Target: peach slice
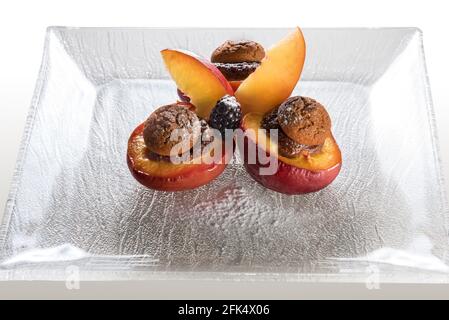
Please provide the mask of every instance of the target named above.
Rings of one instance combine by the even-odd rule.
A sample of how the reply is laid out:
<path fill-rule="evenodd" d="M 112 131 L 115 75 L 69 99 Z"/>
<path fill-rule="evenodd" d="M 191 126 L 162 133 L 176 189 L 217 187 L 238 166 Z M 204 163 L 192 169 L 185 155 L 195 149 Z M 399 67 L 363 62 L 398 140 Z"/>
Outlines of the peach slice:
<path fill-rule="evenodd" d="M 241 80 L 239 81 L 229 81 L 230 84 L 234 91 L 234 92 L 237 91 L 242 82 Z"/>
<path fill-rule="evenodd" d="M 296 28 L 292 33 L 288 35 L 269 50 L 268 51 L 260 66 L 241 83 L 236 92 L 235 96 L 242 106 L 243 113 L 256 112 L 265 113 L 279 105 L 290 96 L 300 77 L 304 65 L 306 48 L 304 38 L 300 29 Z"/>
<path fill-rule="evenodd" d="M 255 133 L 254 137 L 247 135 L 244 140 L 244 163 L 248 173 L 258 182 L 264 186 L 275 191 L 287 194 L 300 194 L 318 191 L 329 185 L 338 175 L 340 171 L 342 162 L 341 153 L 339 148 L 335 140 L 332 136 L 328 137 L 319 153 L 307 156 L 301 156 L 294 158 L 288 158 L 281 156 L 277 153 L 277 146 L 264 134 L 258 132 L 264 114 L 250 113 L 244 116 L 242 123 L 242 131 L 251 130 Z M 278 161 L 278 167 L 276 172 L 272 175 L 260 175 L 260 168 L 265 167 L 257 158 L 255 162 L 248 161 L 248 150 L 256 150 L 262 147 L 262 151 L 270 157 L 272 161 Z"/>
<path fill-rule="evenodd" d="M 163 160 L 154 160 L 147 157 L 147 149 L 143 137 L 144 124 L 140 124 L 132 133 L 128 141 L 127 162 L 129 168 L 135 179 L 143 185 L 149 188 L 162 191 L 181 191 L 195 188 L 200 186 L 206 184 L 220 175 L 225 169 L 229 159 L 232 155 L 226 154 L 223 150 L 221 161 L 217 162 L 207 163 L 200 161 L 197 164 L 193 159 L 191 162 L 176 164 Z"/>
<path fill-rule="evenodd" d="M 196 113 L 201 117 L 207 119 L 212 109 L 220 98 L 227 94 L 234 95 L 234 91 L 229 83 L 215 65 L 205 59 L 200 57 L 193 53 L 182 50 L 166 49 L 161 51 L 162 56 L 166 66 L 173 79 L 176 83 L 178 88 L 185 96 L 189 98 L 191 103 L 196 107 Z"/>

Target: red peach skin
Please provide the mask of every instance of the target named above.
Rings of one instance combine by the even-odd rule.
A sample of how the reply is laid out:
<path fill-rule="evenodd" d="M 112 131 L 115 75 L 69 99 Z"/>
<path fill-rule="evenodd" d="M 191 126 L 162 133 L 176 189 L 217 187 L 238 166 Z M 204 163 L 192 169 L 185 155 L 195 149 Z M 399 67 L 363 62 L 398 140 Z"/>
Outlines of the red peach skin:
<path fill-rule="evenodd" d="M 292 166 L 279 161 L 277 172 L 273 175 L 259 175 L 260 164 L 244 164 L 247 171 L 251 176 L 255 180 L 265 187 L 275 191 L 290 195 L 307 193 L 319 191 L 332 183 L 339 173 L 341 168 L 341 162 L 330 169 L 322 170 L 316 172 Z"/>

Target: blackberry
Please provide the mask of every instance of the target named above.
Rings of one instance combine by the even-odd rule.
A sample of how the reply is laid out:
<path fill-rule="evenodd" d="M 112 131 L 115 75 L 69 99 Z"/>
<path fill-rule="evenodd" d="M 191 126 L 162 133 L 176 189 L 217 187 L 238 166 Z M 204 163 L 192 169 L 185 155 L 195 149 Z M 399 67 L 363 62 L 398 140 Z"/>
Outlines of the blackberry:
<path fill-rule="evenodd" d="M 226 95 L 220 99 L 212 110 L 210 116 L 209 121 L 209 125 L 213 128 L 219 130 L 223 138 L 225 137 L 225 129 L 237 129 L 240 125 L 242 117 L 242 113 L 240 105 L 234 97 L 229 95 Z"/>

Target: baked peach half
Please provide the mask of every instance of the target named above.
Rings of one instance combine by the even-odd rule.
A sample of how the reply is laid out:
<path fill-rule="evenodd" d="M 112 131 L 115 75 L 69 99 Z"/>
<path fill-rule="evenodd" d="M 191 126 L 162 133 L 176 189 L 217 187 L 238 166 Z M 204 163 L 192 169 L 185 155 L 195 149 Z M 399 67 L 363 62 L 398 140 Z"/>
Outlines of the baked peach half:
<path fill-rule="evenodd" d="M 215 144 L 211 150 L 221 148 L 221 158 L 217 161 L 203 161 L 202 155 L 181 163 L 176 163 L 170 162 L 170 158 L 166 159 L 162 159 L 159 157 L 151 157 L 145 143 L 143 135 L 144 127 L 143 122 L 133 131 L 128 141 L 127 159 L 127 163 L 130 170 L 135 179 L 143 185 L 149 188 L 162 191 L 179 191 L 191 189 L 204 185 L 216 178 L 221 174 L 226 167 L 227 162 L 227 157 L 232 157 L 232 154 L 227 154 L 222 142 L 217 140 L 210 143 Z"/>
<path fill-rule="evenodd" d="M 262 185 L 270 189 L 281 193 L 294 195 L 314 192 L 322 189 L 329 185 L 338 175 L 340 171 L 342 163 L 341 151 L 332 135 L 328 136 L 320 150 L 316 153 L 305 155 L 300 155 L 294 158 L 289 158 L 281 156 L 277 151 L 277 144 L 268 137 L 264 131 L 260 131 L 262 119 L 264 115 L 260 113 L 247 113 L 242 120 L 242 130 L 246 133 L 250 130 L 253 134 L 245 134 L 243 144 L 244 164 L 247 171 L 254 179 Z M 277 168 L 273 174 L 262 174 L 262 168 L 266 168 L 272 162 L 277 160 Z M 269 161 L 260 161 L 260 153 L 266 156 Z M 256 151 L 259 155 L 249 157 L 251 150 Z"/>

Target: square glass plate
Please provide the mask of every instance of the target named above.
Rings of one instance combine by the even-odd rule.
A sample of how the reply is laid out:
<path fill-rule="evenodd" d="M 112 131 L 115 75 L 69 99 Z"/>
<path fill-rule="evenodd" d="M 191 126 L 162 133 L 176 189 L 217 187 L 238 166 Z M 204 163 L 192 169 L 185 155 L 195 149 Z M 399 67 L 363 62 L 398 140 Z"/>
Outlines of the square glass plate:
<path fill-rule="evenodd" d="M 316 98 L 327 106 L 333 120 L 333 130 L 342 150 L 344 161 L 341 173 L 334 183 L 320 192 L 301 196 L 287 196 L 270 191 L 255 183 L 236 159 L 216 181 L 196 190 L 174 193 L 157 192 L 143 188 L 130 176 L 125 159 L 128 135 L 156 107 L 176 100 L 176 88 L 164 68 L 159 51 L 170 46 L 191 50 L 207 57 L 214 48 L 226 39 L 253 39 L 268 47 L 287 33 L 285 29 L 174 29 L 68 28 L 48 28 L 43 61 L 0 234 L 0 279 L 64 279 L 70 270 L 77 270 L 83 279 L 282 279 L 290 281 L 368 281 L 370 277 L 387 282 L 447 282 L 449 278 L 448 209 L 438 154 L 432 105 L 423 52 L 421 31 L 413 28 L 383 29 L 304 29 L 308 50 L 304 73 L 294 93 Z"/>

